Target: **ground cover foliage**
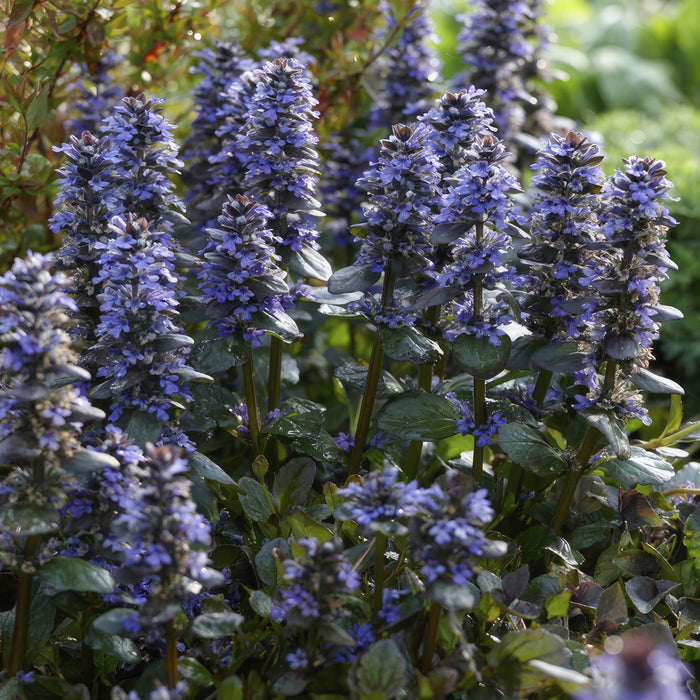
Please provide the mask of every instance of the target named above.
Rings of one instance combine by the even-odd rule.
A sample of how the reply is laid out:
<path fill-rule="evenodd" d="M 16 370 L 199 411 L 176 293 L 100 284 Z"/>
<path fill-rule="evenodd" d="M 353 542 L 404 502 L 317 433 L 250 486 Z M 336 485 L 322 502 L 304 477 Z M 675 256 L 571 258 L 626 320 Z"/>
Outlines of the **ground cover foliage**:
<path fill-rule="evenodd" d="M 0 698 L 314 698 L 697 698 L 694 670 L 700 657 L 700 471 L 693 459 L 700 423 L 683 417 L 683 387 L 652 355 L 662 324 L 680 324 L 683 314 L 661 300 L 660 286 L 678 270 L 666 243 L 678 225 L 672 173 L 658 157 L 617 152 L 553 102 L 546 56 L 550 37 L 539 1 L 480 0 L 451 18 L 453 50 L 446 65 L 434 42 L 434 8 L 406 0 L 387 2 L 68 3 L 6 2 L 3 73 L 2 220 L 0 431 Z"/>

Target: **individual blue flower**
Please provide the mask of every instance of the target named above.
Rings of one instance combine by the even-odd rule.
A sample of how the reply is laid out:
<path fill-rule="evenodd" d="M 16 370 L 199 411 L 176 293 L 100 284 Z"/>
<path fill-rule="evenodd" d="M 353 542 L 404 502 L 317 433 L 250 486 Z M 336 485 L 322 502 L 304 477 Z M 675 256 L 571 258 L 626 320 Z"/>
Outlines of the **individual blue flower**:
<path fill-rule="evenodd" d="M 259 347 L 270 317 L 285 318 L 289 326 L 295 328 L 295 324 L 284 312 L 290 288 L 285 280 L 286 274 L 278 265 L 280 258 L 275 252 L 274 244 L 280 240 L 268 227 L 272 215 L 267 208 L 238 194 L 226 203 L 215 227 L 207 230 L 207 244 L 200 253 L 204 261 L 199 275 L 199 285 L 211 324 L 224 336 L 233 333 L 241 334 L 254 347 Z"/>
<path fill-rule="evenodd" d="M 300 670 L 308 667 L 309 663 L 306 653 L 303 649 L 297 649 L 295 652 L 286 654 L 285 659 L 292 670 Z"/>
<path fill-rule="evenodd" d="M 425 3 L 414 2 L 406 17 L 397 17 L 390 3 L 382 1 L 379 6 L 387 26 L 374 39 L 378 42 L 386 41 L 385 37 L 395 31 L 398 24 L 402 23 L 398 40 L 383 52 L 379 61 L 379 74 L 384 88 L 376 95 L 375 106 L 370 114 L 370 125 L 374 127 L 385 127 L 398 122 L 407 123 L 412 121 L 427 109 L 433 94 L 432 84 L 438 79 L 442 63 L 432 45 L 436 39 L 432 22 L 429 17 Z"/>
<path fill-rule="evenodd" d="M 550 341 L 562 341 L 579 338 L 586 329 L 595 306 L 595 297 L 585 276 L 588 267 L 595 267 L 600 260 L 597 251 L 600 234 L 600 192 L 604 179 L 599 166 L 603 158 L 597 146 L 580 133 L 568 132 L 565 137 L 554 133 L 545 141 L 532 168 L 537 171 L 531 182 L 537 193 L 529 216 L 531 241 L 519 249 L 519 255 L 529 266 L 526 289 L 529 295 L 523 304 L 527 327 L 537 336 Z"/>

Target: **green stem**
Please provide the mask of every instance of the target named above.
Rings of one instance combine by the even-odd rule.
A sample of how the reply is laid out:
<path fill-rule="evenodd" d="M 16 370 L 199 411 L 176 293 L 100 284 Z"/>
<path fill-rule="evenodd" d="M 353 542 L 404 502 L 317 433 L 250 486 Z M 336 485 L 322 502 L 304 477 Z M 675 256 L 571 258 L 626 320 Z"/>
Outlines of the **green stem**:
<path fill-rule="evenodd" d="M 568 475 L 562 493 L 559 498 L 552 521 L 551 527 L 558 535 L 568 514 L 579 482 L 586 470 L 593 455 L 601 434 L 598 430 L 590 426 L 576 455 L 576 466 Z M 614 359 L 607 360 L 603 392 L 611 392 L 614 387 L 617 369 L 617 363 Z"/>
<path fill-rule="evenodd" d="M 374 567 L 374 578 L 375 582 L 374 595 L 374 611 L 377 612 L 382 609 L 382 602 L 385 579 L 385 561 L 386 537 L 383 533 L 377 532 L 375 538 Z"/>
<path fill-rule="evenodd" d="M 417 478 L 422 452 L 423 442 L 419 440 L 412 440 L 409 444 L 406 455 L 404 471 L 409 481 Z M 419 388 L 430 393 L 432 387 L 433 365 L 429 364 L 423 364 L 419 366 L 418 375 L 418 384 Z"/>
<path fill-rule="evenodd" d="M 248 426 L 254 453 L 256 457 L 260 455 L 259 436 L 260 427 L 258 407 L 255 388 L 255 383 L 252 356 L 250 354 L 243 366 L 243 371 L 244 387 L 248 417 Z"/>
<path fill-rule="evenodd" d="M 474 377 L 473 393 L 474 403 L 474 422 L 477 427 L 487 423 L 486 411 L 486 383 L 484 379 Z M 483 274 L 475 274 L 474 278 L 473 301 L 473 315 L 477 318 L 481 316 L 483 309 Z M 477 483 L 482 482 L 483 475 L 484 448 L 475 444 L 473 451 L 472 470 L 472 476 Z M 484 226 L 482 221 L 476 224 L 476 246 L 481 245 Z"/>
<path fill-rule="evenodd" d="M 19 570 L 17 596 L 15 611 L 15 618 L 8 664 L 8 671 L 9 677 L 15 677 L 19 671 L 24 671 L 24 662 L 28 640 L 29 623 L 31 602 L 31 593 L 33 574 Z M 24 553 L 24 560 L 31 563 L 35 556 L 38 546 L 39 539 L 38 535 L 27 536 Z"/>
<path fill-rule="evenodd" d="M 89 625 L 94 614 L 94 608 L 91 607 L 81 614 L 81 631 L 82 635 L 80 660 L 81 668 L 81 681 L 88 689 L 92 686 L 95 676 L 93 664 L 94 658 L 93 650 L 85 641 Z"/>
<path fill-rule="evenodd" d="M 283 351 L 283 340 L 273 335 L 271 339 L 269 364 L 268 381 L 268 412 L 280 407 L 281 399 L 281 371 Z"/>
<path fill-rule="evenodd" d="M 179 679 L 178 664 L 177 637 L 174 621 L 172 620 L 168 622 L 166 629 L 166 661 L 168 688 L 172 690 L 176 688 Z"/>
<path fill-rule="evenodd" d="M 540 409 L 543 407 L 546 393 L 550 385 L 553 374 L 554 372 L 550 370 L 543 369 L 539 371 L 533 393 L 533 399 Z"/>
<path fill-rule="evenodd" d="M 369 430 L 381 372 L 384 354 L 378 332 L 375 336 L 372 352 L 370 359 L 354 440 L 354 444 L 350 460 L 349 475 L 355 474 L 359 472 Z M 387 306 L 393 295 L 396 274 L 392 271 L 387 271 L 384 278 L 381 303 L 382 310 Z"/>
<path fill-rule="evenodd" d="M 421 664 L 421 669 L 424 674 L 430 670 L 434 653 L 436 648 L 437 636 L 441 614 L 441 605 L 432 600 L 427 623 L 425 630 L 423 649 Z"/>

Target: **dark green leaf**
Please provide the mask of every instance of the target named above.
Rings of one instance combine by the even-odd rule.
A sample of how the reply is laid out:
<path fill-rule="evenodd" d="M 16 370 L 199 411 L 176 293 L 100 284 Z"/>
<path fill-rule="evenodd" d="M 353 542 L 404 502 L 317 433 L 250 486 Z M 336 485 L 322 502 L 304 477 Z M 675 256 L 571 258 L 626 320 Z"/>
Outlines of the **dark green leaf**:
<path fill-rule="evenodd" d="M 286 257 L 286 262 L 289 270 L 303 276 L 323 281 L 327 281 L 331 277 L 332 269 L 329 263 L 321 253 L 306 245 L 305 245 L 298 251 L 291 251 Z"/>
<path fill-rule="evenodd" d="M 358 660 L 353 666 L 348 677 L 348 682 L 352 690 L 361 696 L 368 696 L 372 698 L 385 698 L 389 700 L 398 697 L 408 683 L 409 673 L 407 661 L 394 640 L 385 638 L 374 643 Z"/>
<path fill-rule="evenodd" d="M 20 23 L 27 19 L 31 13 L 38 0 L 16 0 L 12 5 L 12 9 L 6 27 L 7 29 Z"/>
<path fill-rule="evenodd" d="M 456 416 L 454 412 L 452 403 L 444 397 L 418 390 L 414 390 L 396 396 L 388 400 L 378 413 L 377 422 L 381 429 L 391 434 L 399 436 L 405 439 L 429 441 L 442 439 L 454 435 L 456 431 Z"/>
<path fill-rule="evenodd" d="M 507 633 L 489 655 L 489 663 L 496 671 L 497 676 L 508 692 L 523 694 L 542 686 L 542 672 L 530 665 L 530 661 L 537 660 L 557 666 L 564 666 L 570 655 L 565 648 L 562 638 L 543 629 L 539 628 Z"/>
<path fill-rule="evenodd" d="M 312 458 L 321 462 L 335 462 L 342 458 L 342 451 L 327 431 L 322 430 L 317 434 L 312 434 L 294 439 L 295 448 L 300 452 Z"/>
<path fill-rule="evenodd" d="M 22 536 L 47 534 L 57 530 L 60 517 L 55 507 L 49 503 L 42 504 L 21 502 L 14 504 L 9 508 L 0 509 L 0 530 L 12 533 L 13 536 Z"/>
<path fill-rule="evenodd" d="M 679 586 L 680 584 L 664 580 L 658 581 L 648 577 L 640 576 L 625 582 L 625 588 L 627 593 L 635 607 L 643 614 L 651 612 L 656 605 L 673 589 Z"/>
<path fill-rule="evenodd" d="M 252 609 L 262 618 L 269 616 L 273 603 L 272 599 L 265 593 L 259 590 L 255 590 L 251 592 L 249 599 L 249 603 Z"/>
<path fill-rule="evenodd" d="M 190 336 L 183 334 L 163 334 L 150 343 L 150 348 L 157 351 L 164 352 L 179 348 L 192 346 L 194 342 Z"/>
<path fill-rule="evenodd" d="M 242 492 L 239 495 L 239 499 L 246 515 L 251 519 L 257 522 L 263 522 L 267 521 L 274 511 L 265 493 L 264 487 L 257 481 L 249 477 L 244 477 L 239 480 L 238 485 Z"/>
<path fill-rule="evenodd" d="M 59 593 L 64 591 L 91 592 L 106 594 L 112 593 L 116 585 L 114 580 L 109 572 L 84 560 L 65 556 L 55 556 L 38 569 L 38 577 L 50 588 L 53 593 Z"/>
<path fill-rule="evenodd" d="M 596 467 L 602 469 L 610 477 L 620 482 L 623 487 L 629 488 L 637 484 L 657 486 L 671 479 L 675 474 L 674 467 L 657 454 L 632 445 L 631 450 L 631 457 L 627 460 L 613 459 L 597 463 Z"/>
<path fill-rule="evenodd" d="M 85 637 L 85 643 L 94 650 L 101 651 L 108 655 L 113 657 L 123 663 L 133 664 L 138 662 L 141 658 L 136 645 L 132 640 L 116 634 L 107 634 L 99 630 L 95 626 L 88 627 Z"/>
<path fill-rule="evenodd" d="M 558 556 L 571 567 L 576 567 L 584 562 L 584 557 L 578 552 L 572 549 L 570 544 L 564 539 L 558 536 L 554 541 L 554 542 L 546 546 L 545 549 L 554 553 Z"/>
<path fill-rule="evenodd" d="M 378 330 L 384 352 L 392 359 L 400 361 L 407 361 L 415 365 L 436 363 L 443 355 L 441 348 L 437 343 L 423 336 L 421 332 L 412 326 L 402 326 L 395 328 L 380 326 Z"/>
<path fill-rule="evenodd" d="M 27 126 L 29 130 L 33 130 L 39 127 L 46 118 L 48 107 L 48 97 L 49 91 L 44 89 L 40 89 L 32 98 L 28 106 L 26 114 L 27 122 Z"/>
<path fill-rule="evenodd" d="M 428 586 L 427 591 L 428 598 L 441 604 L 447 610 L 471 610 L 478 601 L 480 597 L 479 589 L 475 585 L 468 583 L 464 585 L 459 585 L 438 581 Z"/>
<path fill-rule="evenodd" d="M 268 585 L 275 585 L 278 579 L 277 560 L 275 553 L 278 549 L 283 557 L 288 557 L 291 553 L 290 546 L 286 539 L 279 537 L 265 543 L 261 548 L 255 558 L 255 562 L 258 574 L 261 580 Z"/>
<path fill-rule="evenodd" d="M 218 685 L 217 700 L 243 700 L 244 696 L 244 688 L 243 681 L 237 676 L 228 676 Z M 258 696 L 257 696 L 252 700 L 257 700 Z M 253 698 L 252 694 L 250 697 Z"/>
<path fill-rule="evenodd" d="M 693 566 L 696 576 L 700 577 L 700 509 L 696 509 L 686 520 L 684 527 L 684 537 L 683 542 L 688 551 L 689 559 L 693 562 Z M 694 585 L 697 585 L 697 580 Z"/>
<path fill-rule="evenodd" d="M 636 357 L 640 352 L 639 345 L 633 334 L 627 333 L 609 333 L 603 338 L 602 345 L 603 351 L 610 357 L 617 360 L 630 360 Z"/>
<path fill-rule="evenodd" d="M 451 242 L 463 235 L 469 230 L 470 225 L 464 222 L 456 222 L 442 223 L 435 226 L 430 234 L 430 238 L 433 243 L 438 244 L 450 243 Z"/>
<path fill-rule="evenodd" d="M 568 373 L 582 369 L 582 361 L 587 355 L 587 353 L 580 351 L 578 343 L 574 342 L 567 342 L 542 346 L 535 349 L 531 356 L 531 361 L 536 367 L 556 372 Z"/>
<path fill-rule="evenodd" d="M 231 334 L 224 337 L 219 336 L 207 338 L 196 344 L 191 353 L 192 360 L 196 368 L 208 373 L 222 372 L 232 367 L 241 365 L 246 362 L 250 354 L 250 344 L 237 334 Z"/>
<path fill-rule="evenodd" d="M 211 673 L 203 664 L 193 657 L 187 656 L 181 656 L 178 661 L 178 669 L 181 675 L 190 683 L 196 686 L 204 688 L 209 688 L 213 686 L 213 678 Z"/>
<path fill-rule="evenodd" d="M 238 629 L 244 620 L 243 616 L 237 613 L 231 612 L 214 612 L 212 613 L 205 613 L 192 620 L 190 629 L 195 636 L 206 639 L 213 639 L 219 637 L 228 636 L 234 634 Z"/>
<path fill-rule="evenodd" d="M 588 424 L 597 429 L 605 438 L 610 445 L 614 453 L 618 459 L 623 460 L 629 459 L 631 455 L 631 451 L 628 437 L 623 424 L 613 415 L 607 412 L 601 411 L 587 410 L 589 411 L 581 411 L 580 414 Z"/>
<path fill-rule="evenodd" d="M 654 374 L 646 369 L 639 369 L 628 376 L 636 387 L 642 390 L 657 393 L 684 395 L 684 389 L 676 382 L 670 379 Z"/>
<path fill-rule="evenodd" d="M 276 679 L 272 685 L 272 691 L 280 696 L 289 697 L 299 695 L 309 683 L 309 679 L 295 671 L 288 671 Z"/>
<path fill-rule="evenodd" d="M 130 617 L 134 614 L 134 610 L 126 608 L 114 608 L 102 614 L 93 620 L 92 625 L 97 631 L 107 635 L 119 635 L 126 636 L 122 624 L 123 620 Z"/>
<path fill-rule="evenodd" d="M 252 322 L 255 327 L 268 332 L 277 337 L 285 343 L 290 343 L 299 339 L 302 335 L 297 326 L 295 321 L 287 314 L 283 312 L 278 312 L 274 316 L 264 311 L 254 314 Z"/>
<path fill-rule="evenodd" d="M 349 266 L 335 271 L 330 277 L 328 281 L 328 291 L 334 294 L 344 294 L 349 292 L 364 291 L 373 285 L 377 283 L 382 273 L 372 271 L 370 266 Z"/>
<path fill-rule="evenodd" d="M 603 591 L 599 599 L 596 608 L 596 625 L 600 626 L 605 622 L 613 622 L 616 626 L 624 623 L 628 620 L 627 607 L 624 594 L 618 582 Z"/>
<path fill-rule="evenodd" d="M 282 406 L 283 415 L 264 427 L 263 432 L 293 438 L 315 436 L 321 431 L 326 408 L 322 405 L 306 399 L 293 398 L 285 401 Z"/>
<path fill-rule="evenodd" d="M 499 428 L 498 441 L 500 447 L 513 462 L 520 465 L 539 476 L 555 476 L 564 472 L 567 467 L 567 463 L 562 453 L 557 449 L 549 445 L 535 428 L 521 423 L 509 423 Z"/>
<path fill-rule="evenodd" d="M 234 485 L 235 481 L 219 466 L 208 457 L 200 452 L 196 451 L 188 455 L 188 460 L 193 472 L 202 478 L 228 485 Z"/>
<path fill-rule="evenodd" d="M 417 311 L 443 304 L 451 300 L 461 293 L 461 287 L 457 286 L 448 286 L 444 287 L 437 287 L 421 294 L 418 299 L 411 304 L 411 309 Z"/>
<path fill-rule="evenodd" d="M 107 454 L 81 448 L 77 448 L 71 457 L 62 463 L 62 467 L 67 471 L 71 473 L 78 474 L 88 473 L 97 470 L 108 468 L 116 469 L 120 468 L 120 462 L 115 458 Z"/>
<path fill-rule="evenodd" d="M 130 418 L 127 427 L 125 431 L 137 445 L 143 448 L 148 442 L 155 443 L 160 434 L 163 427 L 161 423 L 155 418 L 154 414 L 148 413 L 141 411 L 136 411 Z"/>
<path fill-rule="evenodd" d="M 366 381 L 368 366 L 354 365 L 346 362 L 335 370 L 334 375 L 345 385 L 351 388 L 359 391 L 363 391 Z M 377 391 L 377 397 L 382 399 L 394 395 L 402 393 L 403 389 L 402 385 L 386 370 L 382 370 L 380 376 Z"/>
<path fill-rule="evenodd" d="M 462 334 L 455 339 L 453 346 L 454 353 L 460 362 L 472 376 L 482 379 L 488 379 L 500 373 L 506 366 L 511 350 L 511 342 L 509 337 L 505 335 L 499 337 L 500 345 L 495 346 L 490 343 L 486 337 L 478 338 L 474 336 Z"/>
<path fill-rule="evenodd" d="M 305 457 L 299 457 L 291 460 L 282 466 L 275 476 L 273 487 L 273 493 L 279 500 L 281 512 L 292 506 L 305 504 L 309 496 L 316 472 L 316 466 L 314 461 Z"/>

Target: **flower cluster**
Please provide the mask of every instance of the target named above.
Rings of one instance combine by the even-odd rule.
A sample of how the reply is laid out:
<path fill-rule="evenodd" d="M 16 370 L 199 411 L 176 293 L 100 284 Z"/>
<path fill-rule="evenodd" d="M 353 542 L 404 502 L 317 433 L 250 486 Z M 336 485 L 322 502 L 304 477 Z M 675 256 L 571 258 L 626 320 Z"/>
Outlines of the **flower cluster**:
<path fill-rule="evenodd" d="M 188 165 L 182 176 L 189 188 L 187 192 L 190 216 L 194 219 L 206 219 L 200 227 L 203 231 L 207 224 L 207 219 L 214 219 L 221 205 L 209 207 L 212 188 L 221 185 L 230 192 L 236 183 L 226 166 L 231 157 L 223 153 L 222 130 L 227 133 L 229 129 L 227 125 L 232 107 L 227 95 L 229 90 L 241 84 L 240 77 L 246 71 L 252 70 L 256 64 L 250 59 L 245 57 L 239 43 L 235 40 L 228 41 L 214 40 L 212 48 L 206 48 L 197 54 L 201 62 L 190 71 L 203 77 L 194 90 L 194 103 L 196 114 L 191 126 L 191 134 L 185 145 L 184 157 Z M 237 173 L 237 164 L 231 164 L 230 169 Z"/>
<path fill-rule="evenodd" d="M 78 115 L 66 122 L 66 130 L 70 133 L 79 135 L 86 131 L 97 133 L 100 123 L 109 115 L 115 104 L 124 97 L 124 89 L 120 86 L 115 84 L 110 74 L 123 60 L 121 56 L 113 51 L 108 51 L 98 58 L 92 70 L 83 74 L 85 77 L 78 81 L 79 98 L 74 104 L 74 108 Z"/>
<path fill-rule="evenodd" d="M 436 102 L 434 106 L 423 115 L 419 117 L 419 121 L 426 122 L 431 125 L 434 130 L 430 137 L 429 143 L 440 163 L 443 178 L 453 176 L 457 170 L 467 162 L 467 154 L 473 146 L 475 139 L 493 131 L 493 112 L 482 99 L 486 91 L 471 86 L 456 93 L 446 92 Z"/>
<path fill-rule="evenodd" d="M 689 700 L 690 696 L 686 683 L 692 676 L 690 670 L 679 658 L 673 647 L 656 643 L 651 636 L 639 630 L 632 629 L 619 636 L 608 637 L 605 646 L 608 651 L 593 659 L 591 669 L 593 681 L 590 687 L 575 693 L 574 700 Z"/>
<path fill-rule="evenodd" d="M 353 520 L 357 522 L 362 533 L 368 536 L 377 531 L 387 534 L 399 534 L 407 532 L 405 523 L 409 518 L 434 506 L 435 488 L 425 489 L 419 488 L 415 480 L 407 483 L 400 480 L 401 475 L 397 467 L 390 465 L 385 465 L 384 469 L 371 472 L 360 482 L 352 482 L 338 491 L 338 495 L 344 497 L 345 501 L 333 513 L 338 520 Z"/>
<path fill-rule="evenodd" d="M 266 206 L 272 214 L 271 226 L 276 234 L 280 236 L 282 258 L 292 271 L 307 275 L 309 270 L 303 265 L 304 254 L 312 255 L 318 247 L 315 218 L 320 214 L 315 194 L 318 183 L 319 158 L 315 148 L 317 140 L 311 121 L 319 115 L 312 109 L 316 104 L 304 65 L 295 59 L 278 59 L 264 64 L 254 75 L 256 90 L 250 102 L 246 120 L 236 140 L 237 155 L 245 172 L 242 184 L 245 192 Z"/>
<path fill-rule="evenodd" d="M 361 583 L 360 577 L 346 557 L 340 540 L 330 540 L 323 542 L 314 537 L 306 537 L 291 543 L 292 556 L 283 560 L 282 564 L 286 585 L 277 590 L 277 601 L 271 610 L 270 616 L 279 623 L 284 622 L 289 633 L 302 633 L 323 623 L 335 623 L 343 621 L 350 611 L 344 609 L 345 598 L 359 589 Z M 303 658 L 297 651 L 286 658 L 292 668 L 304 668 L 318 654 L 331 657 L 346 646 L 341 644 L 332 648 L 316 649 L 307 645 Z"/>
<path fill-rule="evenodd" d="M 376 106 L 369 115 L 370 126 L 382 128 L 398 122 L 407 123 L 412 121 L 426 110 L 433 94 L 432 84 L 439 77 L 441 62 L 431 43 L 435 41 L 434 29 L 425 7 L 416 2 L 409 12 L 399 36 L 398 41 L 385 51 L 380 62 L 380 71 L 383 89 L 376 97 Z M 382 41 L 385 35 L 395 31 L 397 20 L 391 5 L 384 0 L 379 6 L 388 26 L 381 35 L 376 37 L 376 41 Z"/>
<path fill-rule="evenodd" d="M 477 425 L 474 419 L 468 402 L 460 399 L 454 393 L 449 393 L 445 396 L 454 404 L 455 411 L 460 415 L 456 422 L 457 430 L 462 436 L 473 435 L 475 439 L 475 444 L 480 447 L 490 447 L 493 443 L 492 436 L 496 435 L 500 427 L 507 422 L 498 411 L 489 414 L 487 420 L 484 424 Z"/>
<path fill-rule="evenodd" d="M 585 283 L 584 270 L 594 265 L 595 245 L 600 239 L 599 228 L 600 203 L 598 194 L 604 181 L 599 165 L 603 159 L 597 146 L 580 133 L 569 132 L 565 137 L 553 133 L 543 145 L 532 168 L 538 172 L 531 182 L 538 190 L 530 214 L 530 242 L 519 250 L 520 258 L 526 260 L 530 268 L 528 280 L 528 296 L 524 306 L 527 327 L 536 335 L 552 342 L 578 338 L 590 320 L 595 301 L 591 290 Z"/>
<path fill-rule="evenodd" d="M 446 488 L 439 499 L 435 500 L 428 516 L 415 520 L 412 532 L 412 545 L 414 549 L 414 558 L 421 564 L 421 570 L 429 587 L 438 582 L 461 586 L 469 582 L 473 575 L 472 557 L 482 556 L 487 541 L 482 528 L 493 519 L 494 512 L 490 505 L 485 489 L 470 491 L 470 480 L 458 472 L 448 471 Z"/>
<path fill-rule="evenodd" d="M 526 117 L 525 110 L 536 105 L 537 101 L 532 95 L 531 79 L 541 73 L 538 63 L 541 58 L 541 47 L 545 30 L 537 27 L 537 20 L 542 0 L 471 0 L 476 8 L 471 12 L 457 17 L 465 24 L 458 37 L 462 59 L 470 68 L 465 76 L 458 76 L 464 86 L 471 84 L 487 91 L 490 97 L 489 104 L 493 108 L 499 137 L 510 142 L 520 131 Z"/>
<path fill-rule="evenodd" d="M 439 179 L 438 162 L 426 145 L 429 129 L 423 124 L 412 126 L 398 124 L 393 126 L 391 137 L 382 140 L 377 162 L 357 181 L 357 186 L 367 194 L 368 200 L 364 206 L 364 221 L 362 225 L 368 231 L 355 262 L 355 266 L 366 266 L 377 274 L 391 269 L 399 277 L 406 277 L 431 268 L 432 245 L 429 239 L 432 210 L 436 203 Z"/>
<path fill-rule="evenodd" d="M 202 586 L 214 587 L 224 583 L 224 578 L 219 572 L 209 568 L 209 561 L 205 551 L 210 543 L 210 525 L 198 511 L 190 495 L 190 482 L 185 475 L 189 467 L 178 451 L 166 446 L 158 447 L 148 444 L 145 451 L 145 459 L 130 463 L 130 475 L 135 477 L 121 500 L 122 511 L 113 519 L 105 546 L 109 548 L 111 557 L 120 563 L 114 575 L 121 584 L 132 584 L 151 578 L 151 595 L 139 607 L 137 619 L 128 618 L 131 633 L 159 625 L 173 618 L 182 605 L 184 594 L 200 592 Z"/>
<path fill-rule="evenodd" d="M 511 247 L 510 228 L 518 218 L 510 195 L 520 190 L 517 180 L 501 164 L 508 154 L 501 141 L 488 133 L 482 138 L 477 138 L 472 149 L 466 155 L 467 162 L 448 180 L 449 186 L 442 192 L 440 212 L 433 217 L 440 240 L 456 239 L 450 251 L 451 259 L 440 272 L 435 274 L 437 284 L 442 287 L 453 287 L 467 294 L 455 303 L 453 320 L 447 322 L 444 333 L 450 339 L 465 332 L 476 332 L 498 345 L 497 336 L 504 332 L 500 328 L 511 320 L 505 304 L 497 299 L 484 303 L 481 308 L 475 309 L 471 290 L 477 278 L 486 290 L 492 290 L 499 284 L 515 280 L 513 272 L 504 262 L 505 255 Z"/>
<path fill-rule="evenodd" d="M 0 277 L 0 332 L 3 346 L 1 370 L 2 386 L 0 393 L 0 461 L 17 466 L 0 485 L 0 530 L 12 536 L 49 532 L 57 527 L 59 509 L 65 504 L 72 481 L 71 472 L 81 465 L 86 469 L 118 465 L 116 461 L 104 455 L 90 455 L 81 446 L 79 436 L 85 423 L 104 418 L 103 412 L 91 406 L 87 399 L 78 393 L 72 382 L 89 379 L 89 374 L 75 365 L 76 358 L 67 329 L 69 321 L 68 313 L 74 311 L 75 303 L 67 292 L 67 281 L 63 274 L 53 272 L 52 256 L 29 253 L 27 260 L 17 259 L 10 270 Z M 0 556 L 9 565 L 15 563 L 10 551 Z"/>
<path fill-rule="evenodd" d="M 77 301 L 77 313 L 76 326 L 71 332 L 84 347 L 94 343 L 94 328 L 97 322 L 97 309 L 96 292 L 93 282 L 99 250 L 95 247 L 95 243 L 108 241 L 112 236 L 107 220 L 117 204 L 113 191 L 111 172 L 113 165 L 113 153 L 107 138 L 98 138 L 86 131 L 79 137 L 71 136 L 68 142 L 53 149 L 64 154 L 65 162 L 59 173 L 59 192 L 55 201 L 55 212 L 48 225 L 54 234 L 63 233 L 61 246 L 57 254 L 57 262 L 61 269 L 72 273 L 69 283 Z"/>
<path fill-rule="evenodd" d="M 93 390 L 93 397 L 112 399 L 109 417 L 111 422 L 129 418 L 134 411 L 151 414 L 155 421 L 173 424 L 172 408 L 181 407 L 178 400 L 190 400 L 190 394 L 184 376 L 189 370 L 187 357 L 192 340 L 184 334 L 177 322 L 178 310 L 178 277 L 174 271 L 175 260 L 173 250 L 163 243 L 162 234 L 151 229 L 147 220 L 115 217 L 110 225 L 115 238 L 107 244 L 100 244 L 99 272 L 93 280 L 101 285 L 102 291 L 99 296 L 101 320 L 97 328 L 97 342 L 90 352 L 90 357 L 99 367 L 96 375 L 104 381 Z"/>
<path fill-rule="evenodd" d="M 209 318 L 222 336 L 239 332 L 255 347 L 259 347 L 264 330 L 258 326 L 264 316 L 276 316 L 279 321 L 288 302 L 289 289 L 285 279 L 285 272 L 278 266 L 279 256 L 275 253 L 274 244 L 281 240 L 268 229 L 271 214 L 267 208 L 241 195 L 229 199 L 217 221 L 217 228 L 207 228 L 207 244 L 200 254 L 205 261 L 199 275 L 199 285 Z M 291 318 L 287 322 L 295 325 Z"/>
<path fill-rule="evenodd" d="M 599 294 L 600 302 L 593 318 L 592 337 L 598 342 L 604 355 L 620 361 L 631 361 L 635 367 L 645 368 L 651 356 L 651 344 L 658 335 L 659 322 L 664 318 L 658 302 L 660 281 L 666 278 L 668 269 L 677 269 L 666 253 L 665 235 L 668 228 L 677 224 L 663 204 L 672 185 L 665 177 L 664 162 L 653 158 L 633 156 L 625 161 L 624 169 L 618 171 L 607 181 L 603 190 L 602 232 L 608 245 L 609 255 L 607 261 L 598 260 L 586 270 L 586 277 Z"/>
<path fill-rule="evenodd" d="M 114 165 L 110 175 L 111 193 L 117 200 L 110 212 L 110 216 L 119 215 L 124 217 L 130 214 L 135 218 L 146 218 L 155 230 L 160 231 L 162 236 L 171 238 L 173 223 L 188 223 L 182 213 L 185 207 L 181 200 L 175 193 L 170 177 L 179 172 L 184 165 L 177 157 L 178 149 L 171 135 L 172 126 L 162 115 L 160 105 L 165 98 L 148 98 L 143 94 L 136 97 L 126 97 L 112 110 L 111 114 L 102 124 L 100 134 L 109 139 L 112 145 Z"/>

